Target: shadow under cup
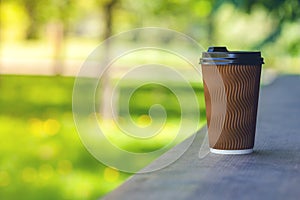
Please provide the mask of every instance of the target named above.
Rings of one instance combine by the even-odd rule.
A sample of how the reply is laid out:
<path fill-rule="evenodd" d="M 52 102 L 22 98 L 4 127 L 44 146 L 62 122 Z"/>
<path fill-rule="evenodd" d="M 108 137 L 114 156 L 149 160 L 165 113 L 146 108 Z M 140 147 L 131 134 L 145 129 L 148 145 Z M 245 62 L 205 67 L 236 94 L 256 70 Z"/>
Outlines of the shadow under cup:
<path fill-rule="evenodd" d="M 261 67 L 264 62 L 260 52 L 233 51 L 229 51 L 224 47 L 210 47 L 207 52 L 203 52 L 201 60 L 202 72 L 203 78 L 207 120 L 209 144 L 211 152 L 221 154 L 244 154 L 251 153 L 253 150 L 255 136 L 257 113 L 261 71 Z"/>

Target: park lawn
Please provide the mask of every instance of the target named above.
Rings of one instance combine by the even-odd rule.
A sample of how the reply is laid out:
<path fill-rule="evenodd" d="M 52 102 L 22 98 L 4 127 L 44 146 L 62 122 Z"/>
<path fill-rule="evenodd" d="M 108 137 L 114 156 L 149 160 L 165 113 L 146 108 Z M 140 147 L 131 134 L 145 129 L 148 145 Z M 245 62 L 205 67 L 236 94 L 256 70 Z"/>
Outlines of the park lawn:
<path fill-rule="evenodd" d="M 74 78 L 70 77 L 49 76 L 31 76 L 1 75 L 0 80 L 0 132 L 2 137 L 0 141 L 0 199 L 87 199 L 96 199 L 104 195 L 115 188 L 127 179 L 131 174 L 120 172 L 107 167 L 96 160 L 85 148 L 81 142 L 77 133 L 72 114 L 72 94 Z M 163 141 L 159 146 L 153 142 L 148 143 L 146 149 L 136 142 L 130 143 L 124 141 L 122 145 L 130 150 L 140 152 L 145 151 L 163 146 Z M 137 115 L 132 118 L 139 120 L 138 116 L 144 113 L 148 108 L 143 108 L 143 101 L 142 94 L 148 93 L 149 88 L 146 88 L 138 94 L 136 100 L 137 108 L 132 107 L 132 113 Z M 171 106 L 171 117 L 177 116 L 178 112 Z M 200 93 L 199 100 L 203 99 L 201 95 L 203 90 L 197 86 L 196 88 Z M 114 135 L 114 130 L 112 127 L 112 135 Z M 170 120 L 176 122 L 176 118 Z"/>
<path fill-rule="evenodd" d="M 0 77 L 0 131 L 2 138 L 0 141 L 0 199 L 95 199 L 111 190 L 125 180 L 129 175 L 124 173 L 114 172 L 100 163 L 89 154 L 82 144 L 77 134 L 72 115 L 72 91 L 74 78 L 59 77 L 17 76 L 7 76 Z"/>

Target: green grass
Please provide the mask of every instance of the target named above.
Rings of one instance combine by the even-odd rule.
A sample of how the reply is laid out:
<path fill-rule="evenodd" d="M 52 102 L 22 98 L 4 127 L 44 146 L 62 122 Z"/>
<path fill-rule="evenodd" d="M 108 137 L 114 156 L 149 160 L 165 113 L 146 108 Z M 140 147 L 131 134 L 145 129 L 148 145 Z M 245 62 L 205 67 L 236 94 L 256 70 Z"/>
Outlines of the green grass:
<path fill-rule="evenodd" d="M 0 141 L 0 199 L 95 199 L 113 189 L 128 177 L 128 174 L 118 173 L 118 177 L 114 180 L 104 176 L 106 166 L 102 165 L 87 152 L 81 143 L 76 131 L 72 116 L 72 98 L 73 78 L 51 77 L 15 76 L 2 76 L 0 79 L 0 131 L 2 138 Z"/>
<path fill-rule="evenodd" d="M 66 77 L 28 76 L 1 75 L 0 80 L 0 131 L 1 135 L 0 146 L 0 199 L 96 199 L 110 191 L 127 179 L 131 175 L 107 168 L 90 155 L 81 142 L 76 130 L 72 115 L 72 93 L 74 78 Z M 151 99 L 150 93 L 154 91 L 158 94 L 171 118 L 169 122 L 169 130 L 174 130 L 173 125 L 177 123 L 176 119 L 180 113 L 176 100 L 164 87 L 159 89 L 148 86 L 137 91 L 130 105 L 131 113 L 136 122 L 145 123 L 145 117 L 151 103 L 161 103 L 156 99 Z M 144 143 L 124 139 L 119 140 L 119 145 L 132 151 L 143 152 L 162 147 L 171 137 L 166 136 Z M 114 126 L 106 128 L 112 140 L 118 137 Z M 202 89 L 199 85 L 194 87 L 199 94 L 198 99 L 202 99 Z M 126 87 L 120 91 L 126 93 Z M 145 95 L 149 100 L 145 101 Z"/>

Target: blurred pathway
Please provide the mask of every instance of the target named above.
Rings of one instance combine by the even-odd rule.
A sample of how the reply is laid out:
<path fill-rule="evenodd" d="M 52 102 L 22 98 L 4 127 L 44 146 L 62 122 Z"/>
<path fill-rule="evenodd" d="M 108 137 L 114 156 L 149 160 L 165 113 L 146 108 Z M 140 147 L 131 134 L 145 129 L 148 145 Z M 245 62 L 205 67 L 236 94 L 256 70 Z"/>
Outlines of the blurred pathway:
<path fill-rule="evenodd" d="M 65 76 L 76 76 L 80 70 L 80 69 L 84 62 L 84 60 L 67 60 L 63 61 L 63 67 L 59 69 L 55 69 L 55 62 L 50 59 L 25 59 L 23 58 L 19 60 L 15 59 L 1 58 L 0 63 L 0 74 L 5 74 L 28 75 L 56 75 L 58 71 L 60 75 Z M 277 74 L 274 70 L 268 69 L 263 70 L 262 77 L 262 83 L 266 85 L 270 84 L 276 78 Z M 124 74 L 129 68 L 123 67 L 121 68 L 115 68 L 114 75 L 116 76 Z M 137 74 L 135 78 L 147 78 L 143 76 L 149 76 L 149 74 L 143 75 Z M 182 72 L 184 73 L 188 73 L 187 76 L 191 75 L 193 78 L 192 70 L 188 72 Z"/>
<path fill-rule="evenodd" d="M 76 76 L 80 69 L 80 68 L 84 61 L 78 60 L 67 60 L 63 61 L 63 67 L 60 69 L 55 69 L 55 63 L 53 60 L 49 59 L 25 59 L 23 58 L 19 60 L 20 59 L 15 59 L 1 58 L 0 69 L 0 73 L 3 74 L 8 74 L 29 75 L 55 75 L 58 70 L 62 71 L 61 72 L 61 75 L 66 76 Z"/>

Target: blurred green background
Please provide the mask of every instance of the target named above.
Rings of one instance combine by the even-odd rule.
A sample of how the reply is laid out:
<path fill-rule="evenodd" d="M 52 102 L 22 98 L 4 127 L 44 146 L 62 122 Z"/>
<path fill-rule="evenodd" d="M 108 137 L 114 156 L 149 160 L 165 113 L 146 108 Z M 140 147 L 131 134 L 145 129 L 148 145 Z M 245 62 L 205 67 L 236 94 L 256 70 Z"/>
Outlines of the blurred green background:
<path fill-rule="evenodd" d="M 78 0 L 1 0 L 0 5 L 0 157 L 0 199 L 97 199 L 121 184 L 130 175 L 105 166 L 100 163 L 89 154 L 80 141 L 72 116 L 72 93 L 74 77 L 87 57 L 105 38 L 135 28 L 153 26 L 172 29 L 189 35 L 204 47 L 215 45 L 225 45 L 231 50 L 260 50 L 265 59 L 264 74 L 296 73 L 300 75 L 300 0 L 255 0 L 251 1 L 223 0 L 167 0 L 163 1 L 105 0 L 82 1 Z M 168 113 L 168 128 L 172 131 L 180 118 L 180 106 L 170 91 L 155 85 L 148 85 L 137 90 L 130 103 L 131 114 L 137 124 L 144 126 L 149 123 L 148 109 L 151 104 L 158 103 L 164 105 Z M 120 145 L 134 151 L 143 152 L 163 146 L 170 139 L 166 137 L 146 143 L 146 145 L 123 140 L 119 141 Z M 200 104 L 203 104 L 203 89 L 197 81 L 192 84 Z M 122 104 L 122 95 L 133 86 L 126 84 L 120 90 L 120 104 Z M 160 55 L 151 55 L 156 61 L 170 59 Z M 129 65 L 140 59 L 140 56 L 132 57 L 127 64 Z M 170 38 L 165 38 L 163 42 L 167 45 L 175 42 Z M 112 136 L 116 130 L 113 126 L 107 128 Z M 139 41 L 138 34 L 131 42 Z M 200 126 L 206 122 L 202 119 Z M 122 107 L 119 113 L 122 117 Z"/>

